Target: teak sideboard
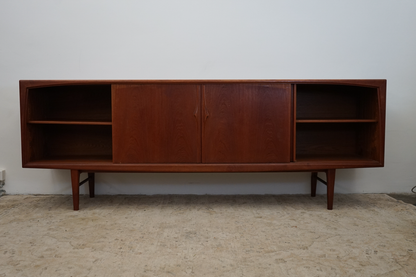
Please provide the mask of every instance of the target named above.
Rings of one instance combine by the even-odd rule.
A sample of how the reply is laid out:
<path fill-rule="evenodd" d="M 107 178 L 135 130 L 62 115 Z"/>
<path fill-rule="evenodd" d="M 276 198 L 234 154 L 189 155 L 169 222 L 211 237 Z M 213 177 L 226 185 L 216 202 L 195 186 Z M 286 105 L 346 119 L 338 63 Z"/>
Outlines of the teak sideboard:
<path fill-rule="evenodd" d="M 121 80 L 21 80 L 20 85 L 22 153 L 22 165 L 26 168 L 70 169 L 71 174 L 74 211 L 79 209 L 79 186 L 89 181 L 90 197 L 94 197 L 94 172 L 272 172 L 295 171 L 311 172 L 311 195 L 315 197 L 317 180 L 327 184 L 327 208 L 332 210 L 336 169 L 347 168 L 380 167 L 384 166 L 386 80 Z M 88 178 L 80 182 L 80 172 L 88 172 Z M 326 181 L 319 178 L 318 172 L 326 172 Z"/>

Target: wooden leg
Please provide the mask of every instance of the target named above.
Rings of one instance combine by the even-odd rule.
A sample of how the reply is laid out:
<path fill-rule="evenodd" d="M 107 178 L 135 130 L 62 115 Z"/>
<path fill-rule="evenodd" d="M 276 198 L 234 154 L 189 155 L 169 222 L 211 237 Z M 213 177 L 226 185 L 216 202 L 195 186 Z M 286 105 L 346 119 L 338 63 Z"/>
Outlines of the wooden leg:
<path fill-rule="evenodd" d="M 75 210 L 79 210 L 79 183 L 80 171 L 78 170 L 71 170 L 71 177 L 72 187 L 73 205 L 73 209 Z"/>
<path fill-rule="evenodd" d="M 95 196 L 95 173 L 88 173 L 89 190 L 89 192 L 90 198 L 94 198 Z"/>
<path fill-rule="evenodd" d="M 317 180 L 317 176 L 318 172 L 312 172 L 311 175 L 311 197 L 315 197 L 316 195 Z"/>
<path fill-rule="evenodd" d="M 334 188 L 335 184 L 335 169 L 331 169 L 326 171 L 327 179 L 327 208 L 328 210 L 332 210 L 333 208 Z"/>

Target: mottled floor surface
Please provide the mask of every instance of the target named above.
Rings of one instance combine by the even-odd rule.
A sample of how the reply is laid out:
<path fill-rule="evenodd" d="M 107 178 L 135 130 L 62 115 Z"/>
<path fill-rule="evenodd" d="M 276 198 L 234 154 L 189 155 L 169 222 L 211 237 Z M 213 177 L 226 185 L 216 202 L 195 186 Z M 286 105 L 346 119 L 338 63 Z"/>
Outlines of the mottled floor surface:
<path fill-rule="evenodd" d="M 334 210 L 326 210 L 325 196 L 312 197 L 295 195 L 283 196 L 100 196 L 93 199 L 81 196 L 80 211 L 72 211 L 72 201 L 70 196 L 39 196 L 7 195 L 0 198 L 0 276 L 228 276 L 416 276 L 416 207 L 384 194 L 335 195 Z"/>

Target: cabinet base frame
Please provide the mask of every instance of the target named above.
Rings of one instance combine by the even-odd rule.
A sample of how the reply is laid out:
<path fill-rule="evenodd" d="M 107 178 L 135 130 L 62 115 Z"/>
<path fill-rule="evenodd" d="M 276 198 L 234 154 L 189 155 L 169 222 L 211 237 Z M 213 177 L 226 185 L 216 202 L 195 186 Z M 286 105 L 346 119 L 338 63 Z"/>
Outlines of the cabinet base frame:
<path fill-rule="evenodd" d="M 73 195 L 73 207 L 74 211 L 79 210 L 79 187 L 88 181 L 89 185 L 89 195 L 91 199 L 95 197 L 95 172 L 88 172 L 88 177 L 80 182 L 80 174 L 83 172 L 80 170 L 71 169 L 72 197 Z M 317 181 L 319 181 L 327 186 L 327 209 L 332 211 L 333 207 L 334 192 L 335 182 L 335 169 L 323 170 L 326 174 L 327 181 L 320 178 L 317 171 L 311 172 L 311 197 L 315 197 L 316 193 Z"/>

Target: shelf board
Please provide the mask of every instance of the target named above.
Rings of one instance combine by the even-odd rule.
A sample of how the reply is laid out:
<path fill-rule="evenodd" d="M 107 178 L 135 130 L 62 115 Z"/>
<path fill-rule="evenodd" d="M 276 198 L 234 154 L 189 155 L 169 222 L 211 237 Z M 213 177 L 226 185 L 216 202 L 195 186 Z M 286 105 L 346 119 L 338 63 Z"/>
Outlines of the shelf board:
<path fill-rule="evenodd" d="M 86 163 L 84 162 L 93 163 L 102 163 L 106 164 L 111 163 L 112 165 L 112 156 L 110 155 L 82 155 L 84 156 L 76 155 L 66 155 L 64 156 L 54 156 L 41 159 L 32 161 L 31 160 L 30 164 L 36 164 L 40 165 L 45 164 L 50 164 L 57 163 L 55 164 L 66 163 Z"/>
<path fill-rule="evenodd" d="M 31 124 L 46 124 L 65 125 L 112 125 L 112 122 L 106 121 L 73 121 L 53 120 L 29 120 L 28 123 Z"/>
<path fill-rule="evenodd" d="M 373 163 L 371 162 L 376 162 L 378 161 L 369 158 L 365 158 L 361 156 L 357 155 L 306 155 L 297 155 L 296 160 L 296 162 L 332 162 L 330 161 L 337 162 L 341 162 L 339 161 L 348 162 L 366 162 Z"/>
<path fill-rule="evenodd" d="M 378 121 L 375 119 L 298 119 L 297 118 L 296 123 L 375 123 Z"/>

